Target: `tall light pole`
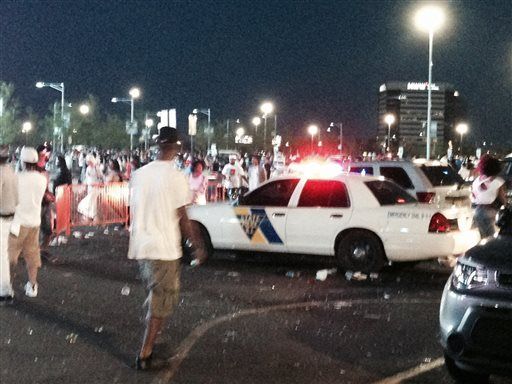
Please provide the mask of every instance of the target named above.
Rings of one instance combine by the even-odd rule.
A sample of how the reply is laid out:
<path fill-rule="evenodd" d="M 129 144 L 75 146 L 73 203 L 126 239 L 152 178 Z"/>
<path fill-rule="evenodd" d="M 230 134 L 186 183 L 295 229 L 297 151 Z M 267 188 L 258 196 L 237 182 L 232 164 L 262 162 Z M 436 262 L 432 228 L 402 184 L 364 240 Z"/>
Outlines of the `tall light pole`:
<path fill-rule="evenodd" d="M 22 133 L 26 134 L 25 135 L 25 145 L 27 144 L 28 140 L 28 134 L 32 129 L 32 123 L 28 121 L 27 121 L 23 123 L 22 128 Z"/>
<path fill-rule="evenodd" d="M 130 122 L 130 151 L 134 150 L 133 149 L 133 132 L 134 126 L 133 128 L 134 122 L 134 100 L 140 97 L 140 90 L 135 87 L 129 90 L 129 92 L 130 98 L 119 98 L 115 97 L 111 99 L 111 102 L 114 103 L 120 102 L 129 103 L 131 107 Z"/>
<path fill-rule="evenodd" d="M 314 125 L 310 125 L 308 128 L 308 132 L 311 136 L 311 146 L 310 144 L 311 153 L 313 153 L 313 142 L 314 134 L 315 136 L 318 132 L 319 131 L 318 126 Z"/>
<path fill-rule="evenodd" d="M 456 132 L 460 134 L 460 148 L 459 148 L 461 155 L 462 153 L 462 149 L 463 135 L 467 133 L 469 128 L 468 129 L 468 125 L 465 123 L 459 123 L 456 127 Z"/>
<path fill-rule="evenodd" d="M 327 132 L 331 132 L 331 128 L 336 127 L 340 128 L 339 129 L 339 150 L 340 158 L 342 155 L 342 150 L 343 146 L 342 137 L 343 128 L 342 123 L 338 123 L 336 124 L 333 122 L 332 121 L 327 129 Z"/>
<path fill-rule="evenodd" d="M 154 120 L 152 118 L 148 118 L 146 113 L 145 125 L 146 127 L 145 138 L 145 149 L 147 152 L 148 146 L 148 139 L 150 135 L 151 129 L 152 128 L 154 124 Z"/>
<path fill-rule="evenodd" d="M 395 117 L 394 115 L 389 113 L 390 114 L 386 114 L 384 118 L 385 123 L 388 125 L 387 144 L 386 151 L 389 152 L 390 152 L 390 140 L 391 138 L 390 133 L 390 129 L 391 125 L 395 122 Z"/>
<path fill-rule="evenodd" d="M 263 113 L 264 125 L 264 134 L 263 147 L 264 151 L 266 151 L 267 141 L 267 117 L 273 112 L 274 108 L 274 107 L 272 103 L 267 101 L 263 103 L 260 107 L 261 112 Z"/>
<path fill-rule="evenodd" d="M 445 17 L 443 10 L 439 7 L 431 5 L 422 8 L 416 13 L 415 22 L 418 28 L 429 33 L 429 56 L 428 79 L 428 90 L 427 113 L 427 133 L 426 156 L 427 160 L 430 159 L 431 129 L 431 108 L 432 100 L 431 102 L 432 79 L 432 68 L 433 64 L 432 60 L 433 42 L 434 32 L 438 30 L 443 24 Z"/>
<path fill-rule="evenodd" d="M 64 150 L 64 131 L 63 133 L 64 127 L 63 128 L 64 122 L 64 116 L 65 94 L 65 89 L 64 84 L 63 82 L 59 83 L 43 82 L 40 81 L 36 83 L 36 87 L 38 88 L 49 87 L 58 91 L 61 92 L 61 121 L 60 142 L 61 140 L 60 147 L 60 151 L 63 152 Z"/>
<path fill-rule="evenodd" d="M 201 109 L 194 109 L 192 114 L 196 114 L 201 113 L 205 115 L 207 115 L 208 120 L 207 135 L 207 153 L 209 153 L 211 148 L 211 136 L 212 132 L 211 123 L 211 113 L 210 108 L 205 108 Z"/>

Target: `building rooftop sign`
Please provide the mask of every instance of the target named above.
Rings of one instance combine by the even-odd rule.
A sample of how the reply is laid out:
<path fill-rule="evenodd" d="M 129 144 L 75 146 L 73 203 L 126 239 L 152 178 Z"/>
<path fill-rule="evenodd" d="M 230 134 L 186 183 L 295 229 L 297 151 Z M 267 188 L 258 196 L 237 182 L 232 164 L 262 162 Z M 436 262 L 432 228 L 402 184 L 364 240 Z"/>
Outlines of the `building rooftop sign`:
<path fill-rule="evenodd" d="M 422 82 L 408 82 L 407 85 L 407 90 L 411 90 L 424 91 L 428 89 L 428 82 L 420 83 Z M 439 91 L 439 86 L 438 86 L 434 83 L 432 83 L 431 86 L 431 90 L 435 91 Z"/>

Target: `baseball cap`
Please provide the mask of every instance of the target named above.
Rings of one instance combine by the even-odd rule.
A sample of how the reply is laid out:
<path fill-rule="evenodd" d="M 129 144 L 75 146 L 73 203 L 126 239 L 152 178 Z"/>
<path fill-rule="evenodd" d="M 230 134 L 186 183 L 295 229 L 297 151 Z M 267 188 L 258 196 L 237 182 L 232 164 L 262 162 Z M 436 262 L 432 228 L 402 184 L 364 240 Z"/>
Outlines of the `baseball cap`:
<path fill-rule="evenodd" d="M 159 133 L 156 139 L 156 142 L 160 144 L 167 144 L 176 143 L 178 140 L 178 136 L 176 128 L 174 128 L 167 126 L 163 126 L 165 127 L 160 128 Z"/>
<path fill-rule="evenodd" d="M 32 147 L 23 147 L 21 151 L 20 157 L 21 161 L 27 163 L 36 164 L 38 161 L 39 156 L 38 155 L 37 150 Z"/>

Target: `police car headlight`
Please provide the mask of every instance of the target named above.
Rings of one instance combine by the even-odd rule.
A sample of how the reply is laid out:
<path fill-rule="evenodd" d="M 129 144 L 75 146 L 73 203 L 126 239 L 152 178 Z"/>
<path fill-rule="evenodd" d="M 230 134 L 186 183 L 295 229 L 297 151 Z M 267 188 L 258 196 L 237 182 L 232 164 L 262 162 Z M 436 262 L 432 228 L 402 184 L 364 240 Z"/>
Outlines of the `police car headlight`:
<path fill-rule="evenodd" d="M 452 287 L 458 290 L 468 290 L 478 288 L 487 285 L 489 273 L 487 269 L 480 267 L 472 266 L 458 262 L 456 266 L 452 275 Z"/>

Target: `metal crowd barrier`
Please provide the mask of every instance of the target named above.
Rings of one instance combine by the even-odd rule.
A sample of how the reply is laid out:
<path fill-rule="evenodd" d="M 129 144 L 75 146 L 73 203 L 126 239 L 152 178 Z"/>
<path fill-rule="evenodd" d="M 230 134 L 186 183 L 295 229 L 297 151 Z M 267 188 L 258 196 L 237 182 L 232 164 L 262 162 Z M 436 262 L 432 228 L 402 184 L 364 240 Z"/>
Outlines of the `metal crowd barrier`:
<path fill-rule="evenodd" d="M 129 221 L 129 185 L 126 181 L 117 183 L 99 184 L 89 186 L 82 184 L 75 184 L 64 186 L 59 186 L 56 190 L 55 198 L 56 218 L 53 228 L 56 234 L 64 233 L 69 236 L 73 227 L 84 226 L 100 226 L 121 223 L 127 225 Z M 206 197 L 208 202 L 216 202 L 226 200 L 226 191 L 224 187 L 215 180 L 209 180 Z"/>
<path fill-rule="evenodd" d="M 89 186 L 82 184 L 76 184 L 65 186 L 59 186 L 56 191 L 56 220 L 55 231 L 57 234 L 63 232 L 70 236 L 72 227 L 81 226 L 98 226 L 119 223 L 127 224 L 129 220 L 129 190 L 128 183 L 124 182 L 119 183 L 99 184 Z"/>

